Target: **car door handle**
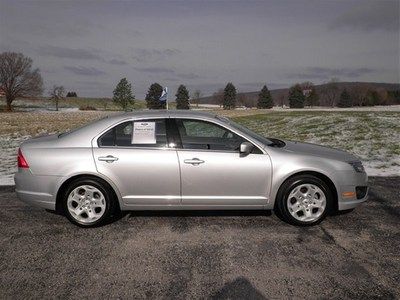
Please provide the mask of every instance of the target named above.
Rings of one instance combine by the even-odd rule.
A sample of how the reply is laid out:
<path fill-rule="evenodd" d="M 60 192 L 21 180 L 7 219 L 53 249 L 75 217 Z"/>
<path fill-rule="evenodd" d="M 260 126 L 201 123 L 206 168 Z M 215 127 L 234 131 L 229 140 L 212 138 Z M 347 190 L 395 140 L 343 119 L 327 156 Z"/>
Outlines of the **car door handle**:
<path fill-rule="evenodd" d="M 201 160 L 197 158 L 192 158 L 194 159 L 186 159 L 185 158 L 184 163 L 189 164 L 195 165 L 196 166 L 205 162 L 204 160 Z"/>
<path fill-rule="evenodd" d="M 98 157 L 98 160 L 101 161 L 105 161 L 109 163 L 111 163 L 118 160 L 118 158 L 111 155 L 107 155 L 109 156 L 102 157 Z"/>

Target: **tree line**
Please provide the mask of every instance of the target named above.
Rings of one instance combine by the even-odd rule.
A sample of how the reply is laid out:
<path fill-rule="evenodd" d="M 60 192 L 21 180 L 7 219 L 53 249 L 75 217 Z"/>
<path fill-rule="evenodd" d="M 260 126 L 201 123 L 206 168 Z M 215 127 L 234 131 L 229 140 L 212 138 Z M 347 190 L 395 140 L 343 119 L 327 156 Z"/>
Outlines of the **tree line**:
<path fill-rule="evenodd" d="M 238 106 L 244 106 L 249 108 L 256 107 L 259 109 L 271 109 L 275 104 L 274 100 L 266 84 L 262 87 L 258 94 L 256 104 L 247 98 L 244 94 L 237 95 L 236 88 L 232 83 L 228 83 L 225 89 L 219 91 L 213 95 L 215 102 L 225 109 L 232 109 Z M 288 101 L 291 108 L 302 108 L 305 106 L 315 106 L 319 105 L 319 97 L 313 85 L 308 83 L 307 85 L 296 84 L 289 89 Z"/>
<path fill-rule="evenodd" d="M 327 83 L 317 87 L 311 82 L 296 83 L 285 92 L 276 92 L 273 98 L 266 85 L 261 89 L 255 99 L 253 95 L 237 94 L 236 100 L 230 99 L 228 105 L 226 102 L 226 96 L 227 90 L 235 89 L 231 82 L 225 89 L 221 89 L 214 93 L 212 97 L 212 102 L 217 104 L 226 109 L 232 109 L 231 103 L 236 103 L 236 106 L 243 106 L 249 108 L 257 107 L 258 108 L 272 108 L 272 106 L 283 106 L 287 105 L 291 108 L 300 108 L 317 106 L 340 107 L 386 105 L 400 104 L 400 90 L 387 90 L 380 87 L 376 88 L 373 84 L 358 83 L 354 83 L 341 86 L 337 79 L 333 79 Z"/>
<path fill-rule="evenodd" d="M 122 78 L 115 88 L 113 92 L 113 101 L 118 105 L 124 110 L 126 110 L 130 107 L 133 107 L 135 101 L 135 97 L 132 90 L 132 85 L 128 82 L 126 78 Z M 166 101 L 159 101 L 162 94 L 163 88 L 158 82 L 151 84 L 145 97 L 146 105 L 148 109 L 166 109 Z M 175 95 L 176 109 L 189 109 L 190 105 L 189 101 L 190 99 L 189 92 L 185 85 L 180 85 L 177 90 Z M 200 95 L 199 91 L 197 95 Z"/>
<path fill-rule="evenodd" d="M 213 94 L 214 102 L 227 110 L 234 109 L 239 106 L 254 107 L 261 109 L 269 109 L 276 105 L 283 106 L 285 102 L 292 108 L 302 108 L 306 106 L 336 106 L 341 107 L 364 106 L 400 104 L 400 90 L 388 91 L 384 89 L 363 85 L 355 85 L 341 89 L 337 79 L 333 79 L 317 89 L 312 82 L 297 83 L 289 88 L 287 95 L 281 95 L 274 100 L 268 88 L 265 84 L 258 93 L 256 103 L 244 94 L 238 94 L 235 85 L 230 82 L 222 89 Z M 4 52 L 0 54 L 0 92 L 6 97 L 6 111 L 12 111 L 12 101 L 19 97 L 32 97 L 41 95 L 43 91 L 43 81 L 39 69 L 32 69 L 32 59 L 20 53 Z M 126 78 L 122 78 L 113 91 L 113 101 L 125 110 L 133 106 L 135 99 L 132 87 Z M 180 85 L 175 95 L 176 109 L 189 109 L 191 105 L 198 105 L 202 93 L 196 89 L 191 100 L 188 90 L 185 85 Z M 147 109 L 166 109 L 166 103 L 159 100 L 163 90 L 162 86 L 158 83 L 151 84 L 145 97 Z M 54 85 L 50 93 L 50 97 L 55 102 L 57 110 L 59 100 L 63 99 L 65 91 L 63 86 Z M 67 92 L 67 97 L 77 97 L 77 92 Z"/>

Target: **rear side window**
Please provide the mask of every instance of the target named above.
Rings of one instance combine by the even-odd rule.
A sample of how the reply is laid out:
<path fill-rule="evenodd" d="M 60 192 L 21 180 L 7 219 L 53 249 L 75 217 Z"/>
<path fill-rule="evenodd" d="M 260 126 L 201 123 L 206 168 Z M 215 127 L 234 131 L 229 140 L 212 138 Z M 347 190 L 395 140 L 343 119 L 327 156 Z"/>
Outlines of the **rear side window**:
<path fill-rule="evenodd" d="M 168 144 L 167 139 L 165 119 L 156 119 L 152 120 L 129 121 L 122 123 L 109 130 L 100 137 L 97 144 L 101 147 L 110 147 L 114 146 L 129 147 L 147 147 L 160 148 L 167 147 Z"/>

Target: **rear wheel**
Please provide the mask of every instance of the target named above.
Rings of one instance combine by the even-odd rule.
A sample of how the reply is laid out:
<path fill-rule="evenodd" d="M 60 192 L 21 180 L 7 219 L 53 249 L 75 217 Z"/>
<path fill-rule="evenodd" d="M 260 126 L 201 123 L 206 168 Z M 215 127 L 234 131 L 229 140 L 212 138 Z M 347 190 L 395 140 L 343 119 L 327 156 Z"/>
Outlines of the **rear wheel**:
<path fill-rule="evenodd" d="M 317 224 L 323 220 L 332 208 L 332 203 L 333 203 L 331 191 L 325 182 L 315 176 L 309 175 L 301 175 L 290 178 L 279 189 L 276 201 L 276 208 L 278 215 L 285 221 L 293 225 L 308 226 Z"/>
<path fill-rule="evenodd" d="M 114 203 L 113 194 L 107 186 L 99 180 L 84 178 L 79 178 L 71 183 L 66 190 L 63 197 L 63 209 L 66 216 L 71 222 L 82 227 L 93 227 L 102 225 L 109 219 L 114 209 Z"/>

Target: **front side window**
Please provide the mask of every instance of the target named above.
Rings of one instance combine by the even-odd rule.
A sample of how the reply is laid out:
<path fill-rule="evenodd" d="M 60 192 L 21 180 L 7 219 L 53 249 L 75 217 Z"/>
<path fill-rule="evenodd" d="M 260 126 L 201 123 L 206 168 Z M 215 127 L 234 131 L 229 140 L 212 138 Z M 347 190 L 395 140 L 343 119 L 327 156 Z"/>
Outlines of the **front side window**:
<path fill-rule="evenodd" d="M 200 120 L 184 119 L 176 119 L 176 123 L 181 139 L 183 149 L 193 149 L 231 151 L 239 151 L 240 144 L 246 140 L 234 133 L 216 124 Z"/>
<path fill-rule="evenodd" d="M 160 148 L 167 147 L 168 143 L 167 144 L 166 124 L 165 119 L 156 119 L 152 120 L 128 121 L 116 126 L 106 132 L 99 138 L 98 143 L 100 147 L 110 146 L 133 147 L 149 147 Z"/>

